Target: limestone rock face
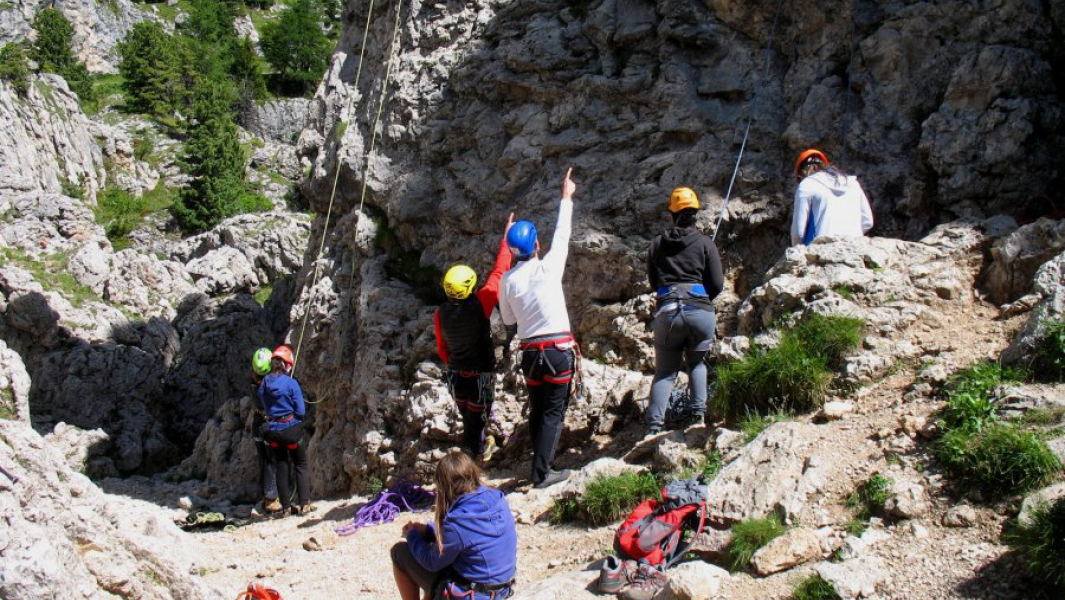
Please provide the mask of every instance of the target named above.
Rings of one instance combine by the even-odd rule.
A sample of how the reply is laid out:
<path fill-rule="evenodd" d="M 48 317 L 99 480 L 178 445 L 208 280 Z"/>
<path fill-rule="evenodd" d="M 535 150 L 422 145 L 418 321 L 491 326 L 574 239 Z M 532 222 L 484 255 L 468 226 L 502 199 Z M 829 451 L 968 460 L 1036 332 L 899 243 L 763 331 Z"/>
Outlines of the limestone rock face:
<path fill-rule="evenodd" d="M 86 198 L 94 198 L 96 192 L 107 184 L 102 152 L 91 135 L 87 118 L 81 110 L 75 96 L 61 77 L 50 74 L 34 75 L 26 97 L 20 97 L 6 81 L 0 81 L 0 191 L 37 191 L 59 194 L 64 183 L 80 188 Z"/>
<path fill-rule="evenodd" d="M 4 341 L 0 338 L 0 411 L 5 419 L 13 419 L 28 423 L 30 419 L 29 404 L 30 388 L 31 382 L 24 363 L 19 354 L 8 347 Z"/>
<path fill-rule="evenodd" d="M 91 73 L 117 73 L 118 56 L 116 46 L 136 22 L 149 18 L 148 13 L 130 0 L 108 0 L 105 4 L 94 0 L 19 0 L 11 7 L 0 12 L 0 43 L 13 41 L 21 42 L 33 36 L 32 22 L 37 13 L 46 8 L 56 8 L 70 21 L 74 28 L 73 46 L 75 53 L 86 65 Z"/>
<path fill-rule="evenodd" d="M 1033 352 L 1040 340 L 1045 334 L 1047 322 L 1063 318 L 1065 314 L 1065 252 L 1062 252 L 1041 266 L 1037 272 L 1032 286 L 1034 295 L 1038 302 L 1018 334 L 1010 345 L 1002 354 L 1002 360 L 1009 364 L 1023 363 L 1031 360 Z"/>
<path fill-rule="evenodd" d="M 179 530 L 159 508 L 145 502 L 103 494 L 88 479 L 68 466 L 62 456 L 24 423 L 0 420 L 0 516 L 5 522 L 0 538 L 5 551 L 0 566 L 0 595 L 10 600 L 24 600 L 70 596 L 98 599 L 119 597 L 134 598 L 205 599 L 223 597 L 227 591 L 212 589 L 189 573 L 197 570 L 200 553 L 196 540 Z"/>
<path fill-rule="evenodd" d="M 1008 236 L 997 240 L 991 248 L 992 260 L 983 283 L 986 292 L 992 301 L 1001 304 L 1011 302 L 1033 291 L 1033 284 L 1037 271 L 1048 261 L 1065 250 L 1065 221 L 1045 219 L 1040 219 L 1034 223 L 1022 227 Z"/>
<path fill-rule="evenodd" d="M 285 144 L 291 144 L 296 140 L 306 124 L 308 120 L 312 101 L 302 98 L 286 98 L 270 100 L 251 106 L 244 119 L 244 125 L 251 132 L 265 139 Z"/>

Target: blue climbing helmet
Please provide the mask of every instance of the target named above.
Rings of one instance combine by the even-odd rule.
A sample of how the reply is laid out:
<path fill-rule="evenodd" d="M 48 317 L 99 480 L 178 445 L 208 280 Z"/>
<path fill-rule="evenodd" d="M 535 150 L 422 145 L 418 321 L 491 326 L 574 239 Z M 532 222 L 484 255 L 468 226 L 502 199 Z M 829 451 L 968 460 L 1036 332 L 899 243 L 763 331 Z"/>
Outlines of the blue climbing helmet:
<path fill-rule="evenodd" d="M 524 259 L 529 257 L 534 253 L 537 240 L 537 233 L 535 225 L 531 222 L 526 220 L 521 220 L 514 223 L 509 230 L 507 234 L 507 243 L 512 253 L 519 259 Z"/>

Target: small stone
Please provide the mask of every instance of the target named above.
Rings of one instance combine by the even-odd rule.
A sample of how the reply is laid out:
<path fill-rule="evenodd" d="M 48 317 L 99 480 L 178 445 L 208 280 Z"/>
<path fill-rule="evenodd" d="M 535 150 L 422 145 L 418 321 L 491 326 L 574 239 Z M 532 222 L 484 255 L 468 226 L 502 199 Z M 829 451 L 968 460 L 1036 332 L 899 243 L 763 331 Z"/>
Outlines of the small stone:
<path fill-rule="evenodd" d="M 920 539 L 924 539 L 929 537 L 929 531 L 925 527 L 918 523 L 911 523 L 910 528 L 911 532 L 915 538 Z"/>
<path fill-rule="evenodd" d="M 190 510 L 193 508 L 194 504 L 192 500 L 189 496 L 184 496 L 178 499 L 177 503 L 180 508 L 184 510 Z"/>
<path fill-rule="evenodd" d="M 973 525 L 977 522 L 978 516 L 974 508 L 968 505 L 958 505 L 947 510 L 942 519 L 942 524 L 947 527 L 969 527 Z"/>
<path fill-rule="evenodd" d="M 822 407 L 821 416 L 825 421 L 834 421 L 842 419 L 846 415 L 854 411 L 854 407 L 851 402 L 837 401 L 828 402 Z"/>

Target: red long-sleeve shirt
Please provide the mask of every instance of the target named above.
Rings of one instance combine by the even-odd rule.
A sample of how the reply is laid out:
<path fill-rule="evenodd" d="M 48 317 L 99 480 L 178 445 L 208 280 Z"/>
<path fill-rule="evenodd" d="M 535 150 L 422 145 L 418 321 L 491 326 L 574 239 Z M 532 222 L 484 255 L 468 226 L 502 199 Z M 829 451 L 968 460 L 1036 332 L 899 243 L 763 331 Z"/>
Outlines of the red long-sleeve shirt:
<path fill-rule="evenodd" d="M 492 312 L 498 302 L 499 287 L 502 276 L 511 266 L 512 256 L 504 236 L 501 240 L 494 265 L 484 284 L 479 291 L 475 294 L 480 302 L 486 318 L 490 318 Z M 438 309 L 434 316 L 434 331 L 436 339 L 438 355 L 446 365 L 449 361 L 449 355 L 447 345 L 442 334 L 440 319 L 440 310 Z"/>

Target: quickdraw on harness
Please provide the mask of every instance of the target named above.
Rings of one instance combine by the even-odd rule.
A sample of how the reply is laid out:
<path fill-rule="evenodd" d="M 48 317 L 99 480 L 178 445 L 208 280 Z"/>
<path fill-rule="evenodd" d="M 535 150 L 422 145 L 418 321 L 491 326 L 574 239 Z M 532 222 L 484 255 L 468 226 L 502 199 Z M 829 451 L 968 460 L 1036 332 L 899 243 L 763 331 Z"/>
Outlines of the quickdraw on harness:
<path fill-rule="evenodd" d="M 538 361 L 548 368 L 551 372 L 550 376 L 544 374 L 544 381 L 555 384 L 570 384 L 571 397 L 578 398 L 582 396 L 584 387 L 583 380 L 583 370 L 581 366 L 581 353 L 579 345 L 569 332 L 544 335 L 522 340 L 519 346 L 521 351 L 536 350 L 540 353 Z M 572 352 L 574 361 L 572 370 L 559 373 L 555 371 L 548 361 L 544 360 L 543 350 L 552 346 L 561 352 Z M 540 385 L 540 383 L 526 379 L 527 385 Z"/>
<path fill-rule="evenodd" d="M 247 590 L 240 593 L 235 600 L 282 600 L 282 597 L 278 591 L 274 589 L 265 587 L 262 583 L 253 583 L 248 586 Z"/>
<path fill-rule="evenodd" d="M 415 483 L 401 480 L 395 484 L 378 492 L 368 503 L 357 510 L 351 523 L 335 528 L 336 533 L 342 536 L 351 535 L 363 527 L 385 523 L 392 522 L 400 512 L 424 512 L 431 506 L 435 497 L 434 493 Z"/>

